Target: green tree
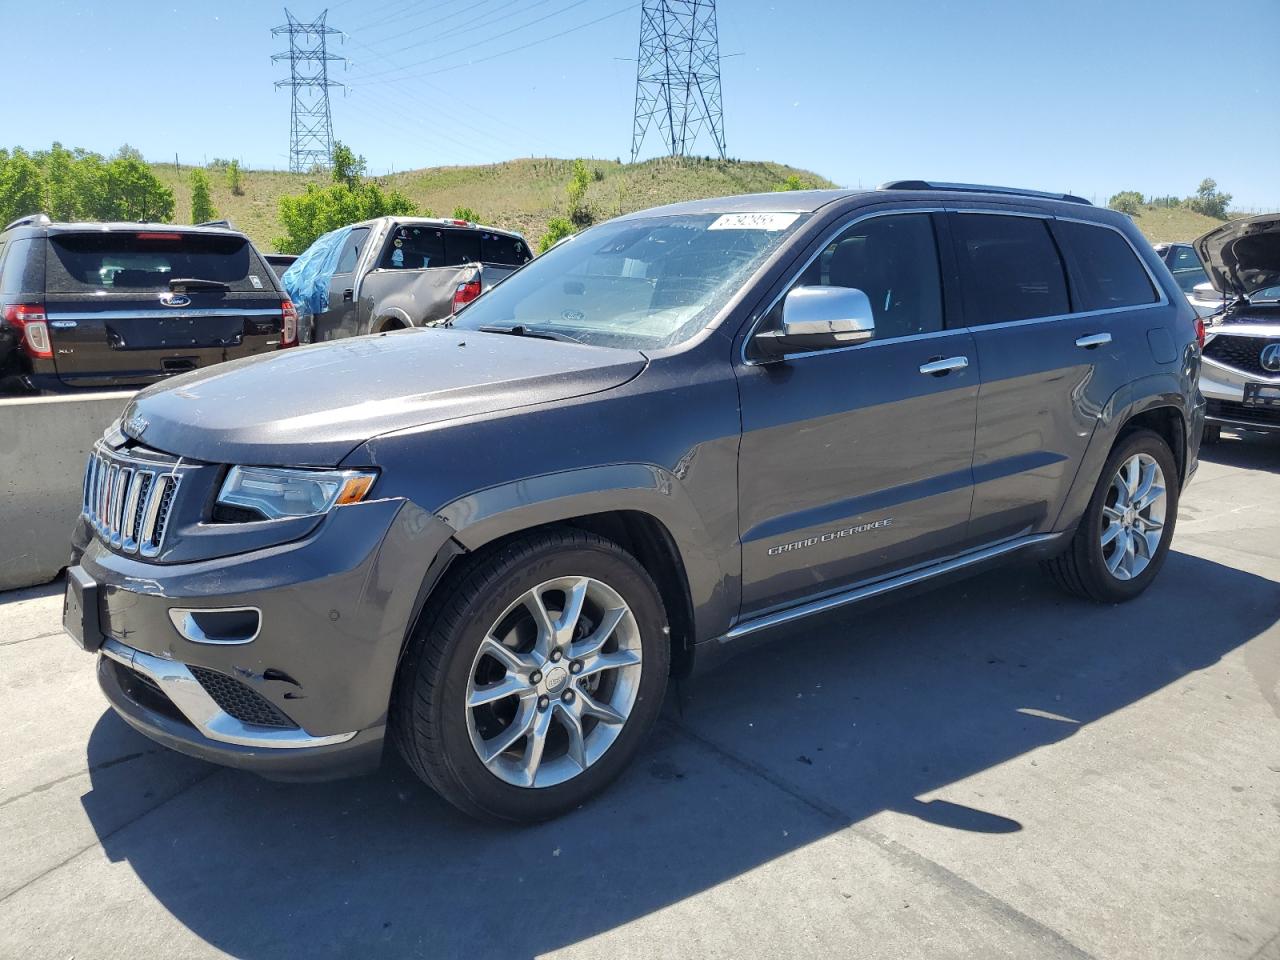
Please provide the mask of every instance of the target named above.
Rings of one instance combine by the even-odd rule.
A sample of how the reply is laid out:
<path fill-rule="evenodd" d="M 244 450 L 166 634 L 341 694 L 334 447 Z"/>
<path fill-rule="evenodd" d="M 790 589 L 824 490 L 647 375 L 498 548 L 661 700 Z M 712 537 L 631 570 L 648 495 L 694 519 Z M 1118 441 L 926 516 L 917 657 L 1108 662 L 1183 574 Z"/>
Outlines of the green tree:
<path fill-rule="evenodd" d="M 278 252 L 295 254 L 301 253 L 322 234 L 358 221 L 386 215 L 410 215 L 418 213 L 416 204 L 397 190 L 386 191 L 375 182 L 359 182 L 354 186 L 339 182 L 327 187 L 309 183 L 302 194 L 281 197 L 279 203 L 279 218 L 285 230 L 284 236 L 277 238 L 275 244 Z"/>
<path fill-rule="evenodd" d="M 104 186 L 104 209 L 97 211 L 99 219 L 165 222 L 172 220 L 175 203 L 173 192 L 159 181 L 146 163 L 135 155 L 136 151 L 125 147 L 103 167 Z"/>
<path fill-rule="evenodd" d="M 566 188 L 568 207 L 568 219 L 579 228 L 589 226 L 593 221 L 593 216 L 586 202 L 586 194 L 592 180 L 591 173 L 582 159 L 575 159 L 570 181 Z"/>
<path fill-rule="evenodd" d="M 1200 183 L 1195 196 L 1187 198 L 1183 203 L 1186 207 L 1198 213 L 1221 220 L 1227 220 L 1227 209 L 1233 195 L 1223 193 L 1218 191 L 1216 181 L 1211 178 L 1206 178 Z"/>
<path fill-rule="evenodd" d="M 1112 209 L 1130 215 L 1137 215 L 1144 204 L 1144 195 L 1137 191 L 1127 190 L 1113 195 L 1108 202 L 1108 206 Z"/>
<path fill-rule="evenodd" d="M 218 216 L 211 200 L 209 179 L 204 170 L 195 167 L 190 174 L 191 198 L 191 223 L 196 224 L 214 220 Z"/>
<path fill-rule="evenodd" d="M 458 205 L 453 210 L 452 217 L 455 219 L 465 220 L 474 223 L 478 223 L 481 219 L 479 214 L 472 208 L 468 206 Z"/>
<path fill-rule="evenodd" d="M 774 188 L 776 192 L 795 191 L 807 189 L 807 186 L 798 175 L 792 174 Z"/>
<path fill-rule="evenodd" d="M 364 176 L 366 169 L 366 162 L 364 156 L 357 156 L 351 148 L 339 141 L 335 140 L 332 153 L 332 178 L 335 183 L 344 184 L 354 189 Z"/>
<path fill-rule="evenodd" d="M 539 254 L 544 253 L 560 240 L 575 233 L 574 224 L 566 218 L 560 217 L 553 217 L 548 222 L 546 231 L 539 240 L 538 248 Z"/>
<path fill-rule="evenodd" d="M 241 169 L 238 160 L 233 159 L 225 162 L 225 176 L 228 187 L 233 195 L 240 196 L 244 194 L 244 188 Z"/>
<path fill-rule="evenodd" d="M 20 148 L 15 148 L 12 154 L 0 149 L 0 228 L 17 218 L 41 211 L 44 181 L 41 169 L 32 156 Z"/>

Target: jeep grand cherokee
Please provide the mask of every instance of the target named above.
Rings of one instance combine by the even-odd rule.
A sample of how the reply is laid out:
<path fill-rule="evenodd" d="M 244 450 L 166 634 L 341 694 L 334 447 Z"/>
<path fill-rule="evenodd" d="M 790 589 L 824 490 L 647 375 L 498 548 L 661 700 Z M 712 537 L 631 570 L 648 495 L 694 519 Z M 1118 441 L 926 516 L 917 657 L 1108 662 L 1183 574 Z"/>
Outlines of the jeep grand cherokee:
<path fill-rule="evenodd" d="M 543 819 L 573 808 L 613 779 L 634 756 L 658 713 L 668 678 L 793 621 L 1009 557 L 1039 557 L 1067 590 L 1109 604 L 1146 590 L 1164 562 L 1203 426 L 1196 317 L 1167 270 L 1128 218 L 1067 196 L 908 181 L 870 192 L 801 192 L 698 201 L 619 217 L 564 242 L 458 313 L 451 328 L 421 328 L 312 346 L 183 376 L 140 393 L 92 452 L 63 622 L 84 649 L 97 652 L 98 678 L 111 704 L 134 728 L 179 751 L 279 777 L 331 776 L 371 769 L 389 740 L 440 794 L 469 813 L 511 820 Z"/>

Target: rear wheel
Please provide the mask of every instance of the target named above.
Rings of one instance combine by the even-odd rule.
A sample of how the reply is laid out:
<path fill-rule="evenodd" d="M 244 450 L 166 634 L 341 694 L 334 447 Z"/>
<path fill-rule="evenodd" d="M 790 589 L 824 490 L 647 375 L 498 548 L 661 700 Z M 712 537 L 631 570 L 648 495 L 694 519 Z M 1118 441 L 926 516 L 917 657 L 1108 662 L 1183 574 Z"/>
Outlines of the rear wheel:
<path fill-rule="evenodd" d="M 1060 585 L 1072 593 L 1100 602 L 1114 603 L 1131 599 L 1145 590 L 1164 563 L 1175 526 L 1179 493 L 1176 463 L 1165 440 L 1150 430 L 1137 430 L 1121 438 L 1105 464 L 1093 496 L 1069 547 L 1060 555 L 1046 562 L 1046 569 Z"/>
<path fill-rule="evenodd" d="M 669 668 L 668 632 L 659 593 L 642 566 L 616 543 L 583 531 L 566 529 L 523 538 L 471 563 L 440 600 L 426 611 L 400 671 L 392 720 L 395 738 L 407 761 L 427 783 L 464 812 L 502 820 L 529 821 L 553 817 L 578 806 L 617 776 L 639 749 L 660 708 Z"/>
<path fill-rule="evenodd" d="M 396 330 L 405 329 L 406 325 L 402 320 L 396 317 L 389 317 L 379 321 L 374 325 L 374 329 L 378 332 L 388 332 Z"/>

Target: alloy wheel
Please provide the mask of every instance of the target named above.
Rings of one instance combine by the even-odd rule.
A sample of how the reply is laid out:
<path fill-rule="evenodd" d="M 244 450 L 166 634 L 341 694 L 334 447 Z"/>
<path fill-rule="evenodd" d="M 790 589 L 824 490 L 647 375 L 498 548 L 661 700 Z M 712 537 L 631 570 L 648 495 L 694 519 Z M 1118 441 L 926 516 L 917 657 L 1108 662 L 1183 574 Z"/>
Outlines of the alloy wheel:
<path fill-rule="evenodd" d="M 1143 572 L 1154 557 L 1163 537 L 1167 502 L 1165 479 L 1162 469 L 1154 458 L 1144 453 L 1137 453 L 1124 461 L 1113 478 L 1102 509 L 1103 523 L 1100 538 L 1105 566 L 1112 576 L 1121 581 L 1131 580 Z"/>
<path fill-rule="evenodd" d="M 634 614 L 623 598 L 604 582 L 593 578 L 574 576 L 545 581 L 522 594 L 495 620 L 479 646 L 467 681 L 465 711 L 472 746 L 489 771 L 512 786 L 542 788 L 569 781 L 598 761 L 619 736 L 637 700 L 642 664 L 640 632 Z"/>

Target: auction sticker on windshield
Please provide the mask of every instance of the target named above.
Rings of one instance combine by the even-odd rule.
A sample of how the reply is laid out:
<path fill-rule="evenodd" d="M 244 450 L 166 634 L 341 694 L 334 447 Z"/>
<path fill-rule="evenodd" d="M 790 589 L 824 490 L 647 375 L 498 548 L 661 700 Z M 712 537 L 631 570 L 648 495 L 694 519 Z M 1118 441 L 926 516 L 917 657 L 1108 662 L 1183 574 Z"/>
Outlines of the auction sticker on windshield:
<path fill-rule="evenodd" d="M 795 213 L 736 213 L 722 215 L 709 225 L 708 230 L 747 230 L 780 231 L 787 229 L 795 222 L 799 215 Z"/>

